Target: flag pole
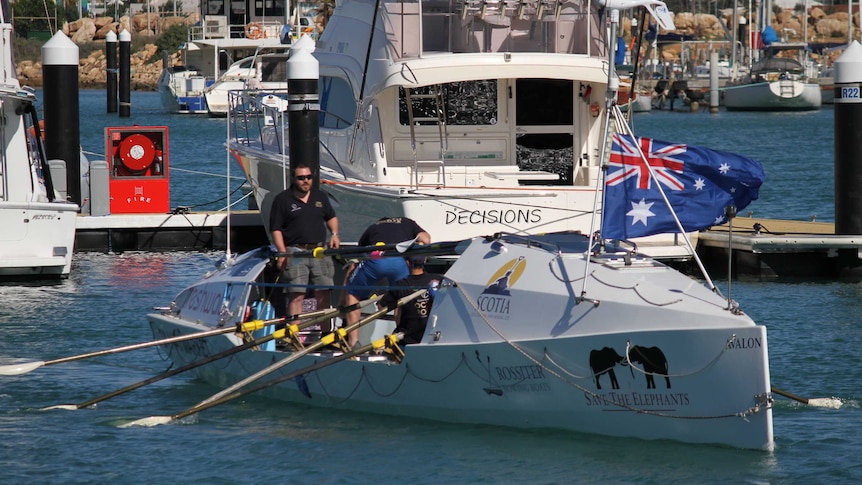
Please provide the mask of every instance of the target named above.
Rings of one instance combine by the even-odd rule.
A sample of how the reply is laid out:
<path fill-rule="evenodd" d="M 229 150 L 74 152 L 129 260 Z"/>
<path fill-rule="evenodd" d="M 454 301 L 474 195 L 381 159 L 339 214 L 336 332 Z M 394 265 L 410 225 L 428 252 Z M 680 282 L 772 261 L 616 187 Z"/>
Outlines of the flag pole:
<path fill-rule="evenodd" d="M 732 263 L 732 244 L 733 226 L 732 222 L 737 214 L 737 208 L 733 205 L 729 205 L 725 207 L 725 217 L 728 221 L 728 263 L 727 299 L 727 310 L 734 311 L 733 305 L 733 301 L 731 297 Z"/>

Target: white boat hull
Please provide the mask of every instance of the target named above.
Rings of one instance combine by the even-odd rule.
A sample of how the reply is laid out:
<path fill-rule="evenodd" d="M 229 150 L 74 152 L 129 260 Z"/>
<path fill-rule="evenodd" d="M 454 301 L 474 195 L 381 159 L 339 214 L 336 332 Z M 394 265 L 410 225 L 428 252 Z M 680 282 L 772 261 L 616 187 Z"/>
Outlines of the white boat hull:
<path fill-rule="evenodd" d="M 0 277 L 35 276 L 64 277 L 70 274 L 78 208 L 77 204 L 54 202 L 0 202 L 0 227 L 5 228 L 0 234 Z"/>
<path fill-rule="evenodd" d="M 0 159 L 0 278 L 39 277 L 67 277 L 70 273 L 74 246 L 78 204 L 65 201 L 52 184 L 51 171 L 45 158 L 45 150 L 39 144 L 39 137 L 45 138 L 36 111 L 37 98 L 33 89 L 21 86 L 17 78 L 12 52 L 13 36 L 12 19 L 6 17 L 11 12 L 5 0 L 0 11 L 0 45 L 4 52 L 0 57 L 0 146 L 2 152 Z"/>
<path fill-rule="evenodd" d="M 457 260 L 437 294 L 422 343 L 405 347 L 406 358 L 400 363 L 378 355 L 343 361 L 266 389 L 264 393 L 275 398 L 317 406 L 446 421 L 535 429 L 552 428 L 614 436 L 721 444 L 740 448 L 771 449 L 773 440 L 766 330 L 743 315 L 727 312 L 723 299 L 672 269 L 638 258 L 628 266 L 618 257 L 593 257 L 586 300 L 576 304 L 572 296 L 582 292 L 583 256 L 568 250 L 562 238 L 554 241 L 565 253 L 502 242 L 506 250 L 478 238 Z M 227 280 L 217 273 L 175 301 L 175 311 L 148 316 L 155 338 L 204 331 L 215 325 L 198 322 L 218 318 L 212 309 L 244 307 L 244 302 L 229 294 L 226 308 L 221 300 Z M 198 368 L 197 376 L 216 386 L 225 387 L 292 354 L 288 352 L 253 350 Z M 167 351 L 176 364 L 186 364 L 234 346 L 240 341 L 231 335 L 172 345 Z M 287 374 L 334 356 L 329 352 L 302 357 L 264 380 Z M 488 292 L 506 268 L 510 270 L 506 292 Z M 254 277 L 249 264 L 240 263 L 224 272 Z M 640 361 L 638 351 L 664 368 L 659 372 Z"/>
<path fill-rule="evenodd" d="M 727 110 L 778 111 L 795 111 L 816 110 L 820 108 L 822 103 L 820 90 L 820 86 L 816 84 L 790 80 L 778 80 L 776 81 L 736 85 L 728 85 L 724 91 L 724 105 Z"/>
<path fill-rule="evenodd" d="M 205 78 L 196 71 L 164 69 L 157 83 L 162 105 L 167 112 L 181 114 L 207 114 L 206 100 L 203 91 L 207 82 Z"/>

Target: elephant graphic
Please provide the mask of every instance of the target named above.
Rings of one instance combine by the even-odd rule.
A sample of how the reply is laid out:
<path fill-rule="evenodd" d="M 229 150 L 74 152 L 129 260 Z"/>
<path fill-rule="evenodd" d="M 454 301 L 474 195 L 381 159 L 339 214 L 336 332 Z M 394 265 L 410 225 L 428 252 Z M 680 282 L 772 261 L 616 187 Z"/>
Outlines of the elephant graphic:
<path fill-rule="evenodd" d="M 591 350 L 589 358 L 589 363 L 595 379 L 597 389 L 601 389 L 600 380 L 601 375 L 607 373 L 611 382 L 612 389 L 620 389 L 614 370 L 615 365 L 622 363 L 626 366 L 624 357 L 620 356 L 614 348 L 605 347 L 600 350 Z"/>
<path fill-rule="evenodd" d="M 668 364 L 664 353 L 657 347 L 646 347 L 634 345 L 630 350 L 628 356 L 631 362 L 641 364 L 646 376 L 647 388 L 652 389 L 656 388 L 654 377 L 655 375 L 664 376 L 667 388 L 670 389 L 671 385 L 668 373 Z"/>

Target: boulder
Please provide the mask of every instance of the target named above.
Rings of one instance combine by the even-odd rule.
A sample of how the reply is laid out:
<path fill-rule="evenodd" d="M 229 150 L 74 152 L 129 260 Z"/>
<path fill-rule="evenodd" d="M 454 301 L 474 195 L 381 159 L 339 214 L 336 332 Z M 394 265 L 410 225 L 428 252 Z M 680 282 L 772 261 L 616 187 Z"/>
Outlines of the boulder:
<path fill-rule="evenodd" d="M 79 44 L 87 43 L 92 41 L 96 33 L 96 25 L 92 22 L 84 22 L 79 29 L 78 29 L 72 34 L 71 39 L 74 43 Z"/>
<path fill-rule="evenodd" d="M 138 14 L 133 17 L 131 25 L 135 29 L 134 32 L 141 32 L 147 30 L 154 31 L 159 22 L 160 16 L 156 13 L 141 13 L 143 14 Z"/>
<path fill-rule="evenodd" d="M 104 16 L 106 17 L 97 17 L 94 21 L 97 27 L 97 28 L 101 29 L 103 27 L 107 25 L 115 25 L 114 18 L 109 16 Z"/>
<path fill-rule="evenodd" d="M 834 19 L 829 19 L 829 18 L 818 21 L 815 26 L 816 34 L 829 38 L 845 37 L 847 32 L 847 23 L 846 16 L 844 22 Z"/>
<path fill-rule="evenodd" d="M 104 40 L 107 34 L 112 31 L 117 32 L 116 30 L 119 24 L 113 23 L 108 23 L 95 32 L 94 39 Z"/>

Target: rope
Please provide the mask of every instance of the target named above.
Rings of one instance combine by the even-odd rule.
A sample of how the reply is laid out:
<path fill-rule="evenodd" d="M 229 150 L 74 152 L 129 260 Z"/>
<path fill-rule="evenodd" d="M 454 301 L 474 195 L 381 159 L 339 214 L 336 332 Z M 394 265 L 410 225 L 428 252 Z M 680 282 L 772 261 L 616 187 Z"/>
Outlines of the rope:
<path fill-rule="evenodd" d="M 630 368 L 636 370 L 645 375 L 650 375 L 668 378 L 671 377 L 686 377 L 700 373 L 712 367 L 724 354 L 727 350 L 730 344 L 736 340 L 737 336 L 734 333 L 725 343 L 718 355 L 700 369 L 692 372 L 676 374 L 665 374 L 646 372 L 645 370 L 635 366 L 630 359 L 630 354 L 631 342 L 627 340 L 625 353 L 626 355 L 626 360 Z"/>
<path fill-rule="evenodd" d="M 555 273 L 553 263 L 556 261 L 562 261 L 562 255 L 558 253 L 554 258 L 550 260 L 548 264 L 550 272 L 558 281 L 565 283 L 571 283 L 585 279 L 582 277 L 578 277 L 574 279 L 564 279 L 562 274 L 558 275 Z"/>
<path fill-rule="evenodd" d="M 635 413 L 675 419 L 696 420 L 718 419 L 736 417 L 746 418 L 762 410 L 762 406 L 756 405 L 739 412 L 721 415 L 705 416 L 683 416 L 670 414 L 642 409 L 608 399 L 608 398 L 567 379 L 535 358 L 514 342 L 507 339 L 500 330 L 496 328 L 493 324 L 468 295 L 461 285 L 455 284 L 464 297 L 464 299 L 482 319 L 488 327 L 506 343 L 526 358 L 546 371 L 561 381 L 589 395 L 606 404 L 610 404 Z M 771 408 L 771 403 L 767 403 L 765 409 Z"/>
<path fill-rule="evenodd" d="M 600 283 L 611 288 L 626 290 L 632 290 L 640 299 L 646 303 L 656 306 L 660 307 L 667 306 L 678 303 L 684 300 L 680 299 L 682 298 L 671 301 L 664 303 L 659 303 L 653 302 L 649 300 L 639 292 L 638 288 L 640 284 L 636 283 L 632 286 L 626 286 L 614 285 L 603 281 L 595 275 L 595 271 L 589 274 L 591 277 Z"/>

